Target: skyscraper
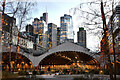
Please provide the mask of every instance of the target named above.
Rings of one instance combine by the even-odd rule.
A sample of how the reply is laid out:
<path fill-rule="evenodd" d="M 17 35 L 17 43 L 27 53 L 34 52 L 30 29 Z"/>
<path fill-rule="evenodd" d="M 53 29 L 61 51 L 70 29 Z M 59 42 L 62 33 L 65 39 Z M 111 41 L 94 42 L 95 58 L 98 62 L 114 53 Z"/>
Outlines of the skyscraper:
<path fill-rule="evenodd" d="M 32 25 L 30 24 L 26 26 L 26 32 L 31 33 L 33 33 L 34 29 Z"/>
<path fill-rule="evenodd" d="M 61 30 L 60 39 L 60 43 L 62 43 L 66 41 L 74 42 L 74 36 L 73 27 L 72 16 L 65 14 L 63 14 L 65 15 L 60 18 L 60 32 Z"/>
<path fill-rule="evenodd" d="M 80 29 L 79 27 L 79 31 L 77 33 L 77 40 L 79 45 L 86 48 L 86 30 L 83 30 L 85 29 L 81 27 Z"/>
<path fill-rule="evenodd" d="M 118 5 L 115 7 L 114 14 L 112 14 L 109 20 L 108 24 L 108 28 L 109 36 L 108 35 L 109 42 L 110 52 L 113 53 L 113 39 L 112 41 L 113 37 L 112 39 L 111 26 L 111 20 L 112 22 L 112 26 L 114 37 L 115 44 L 114 48 L 115 46 L 115 51 L 116 53 L 120 53 L 120 27 L 119 29 L 120 25 L 120 5 Z"/>
<path fill-rule="evenodd" d="M 60 43 L 60 27 L 58 27 L 57 30 L 57 45 L 61 44 Z"/>
<path fill-rule="evenodd" d="M 46 23 L 47 25 L 48 19 L 48 13 L 46 12 L 47 13 L 43 13 L 43 19 Z"/>
<path fill-rule="evenodd" d="M 57 46 L 57 25 L 53 24 L 54 23 L 49 23 L 48 26 L 48 31 L 49 35 L 48 33 L 49 43 L 49 48 L 53 48 L 53 47 Z"/>
<path fill-rule="evenodd" d="M 34 29 L 33 33 L 34 31 L 34 34 L 38 34 L 38 27 L 40 26 L 39 23 L 39 19 L 38 18 L 34 18 L 34 21 L 32 23 Z"/>
<path fill-rule="evenodd" d="M 46 38 L 46 32 L 48 29 L 47 28 L 48 14 L 49 13 L 43 13 L 43 16 L 40 17 L 40 19 L 36 18 L 34 19 L 33 24 L 34 30 L 34 34 L 38 34 L 39 40 L 38 45 L 41 45 L 42 47 L 46 47 L 45 44 L 47 42 L 43 42 L 47 40 L 45 40 Z"/>

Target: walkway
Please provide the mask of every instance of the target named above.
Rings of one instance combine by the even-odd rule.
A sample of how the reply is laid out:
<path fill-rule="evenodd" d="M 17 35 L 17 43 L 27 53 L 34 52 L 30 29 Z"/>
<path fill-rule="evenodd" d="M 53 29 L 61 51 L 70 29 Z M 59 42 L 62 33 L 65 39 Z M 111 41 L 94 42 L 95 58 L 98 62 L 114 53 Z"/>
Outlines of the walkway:
<path fill-rule="evenodd" d="M 76 75 L 58 75 L 52 74 L 50 75 L 36 75 L 36 78 L 44 78 L 46 80 L 72 80 L 76 77 L 82 77 L 86 78 L 85 75 L 86 74 Z M 99 78 L 101 80 L 110 80 L 109 75 L 98 75 L 94 74 L 91 78 Z M 120 75 L 117 75 L 117 78 L 120 78 Z M 91 75 L 87 75 L 89 76 Z M 89 78 L 90 78 L 91 77 L 89 77 Z"/>
<path fill-rule="evenodd" d="M 45 78 L 45 80 L 73 80 L 73 78 Z"/>
<path fill-rule="evenodd" d="M 46 80 L 73 80 L 73 78 L 71 77 L 55 77 L 55 75 L 53 74 L 51 75 L 36 75 L 37 78 L 44 78 Z"/>

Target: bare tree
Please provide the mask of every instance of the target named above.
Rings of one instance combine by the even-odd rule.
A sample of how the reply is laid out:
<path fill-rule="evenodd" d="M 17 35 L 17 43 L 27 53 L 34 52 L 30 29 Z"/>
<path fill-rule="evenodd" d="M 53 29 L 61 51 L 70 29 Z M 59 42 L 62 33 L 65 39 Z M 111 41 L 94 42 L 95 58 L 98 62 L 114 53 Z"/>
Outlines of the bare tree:
<path fill-rule="evenodd" d="M 30 3 L 26 2 L 22 4 L 20 8 L 20 12 L 18 16 L 19 16 L 19 22 L 18 26 L 19 24 L 18 36 L 17 47 L 16 52 L 19 53 L 19 33 L 22 28 L 22 24 L 23 26 L 25 22 L 31 19 L 32 18 L 28 16 L 30 13 L 31 9 L 34 5 L 35 4 L 28 2 Z M 16 62 L 15 67 L 17 63 L 17 53 L 16 55 L 15 64 Z"/>
<path fill-rule="evenodd" d="M 4 16 L 2 15 L 2 20 L 1 19 L 0 21 L 3 21 L 2 22 L 2 23 L 0 22 L 2 25 L 0 25 L 0 80 L 2 77 L 2 68 L 1 70 L 2 66 L 1 68 L 2 64 L 2 44 L 3 36 L 3 22 Z M 1 5 L 2 3 L 2 7 L 0 7 L 0 9 L 3 9 L 2 14 L 3 14 L 4 14 L 5 6 L 5 0 L 2 2 L 0 2 Z"/>
<path fill-rule="evenodd" d="M 19 33 L 24 27 L 27 22 L 28 21 L 33 17 L 30 17 L 31 13 L 33 9 L 33 6 L 36 4 L 33 2 L 9 2 L 5 4 L 5 9 L 6 7 L 5 12 L 14 18 L 16 18 L 17 22 L 18 29 L 17 38 L 17 42 L 16 46 L 17 44 L 16 53 L 17 53 L 15 58 L 15 62 L 14 69 L 15 71 L 15 67 L 17 63 L 17 55 L 19 52 Z M 10 37 L 11 39 L 10 44 L 11 42 L 10 47 L 9 61 L 11 61 L 11 52 L 12 38 L 12 26 L 10 29 Z M 9 69 L 11 72 L 11 67 L 9 64 Z"/>
<path fill-rule="evenodd" d="M 112 70 L 113 68 L 112 67 L 110 55 L 111 55 L 109 51 L 108 35 L 108 26 L 107 24 L 113 13 L 114 6 L 112 5 L 118 5 L 116 4 L 120 3 L 120 1 L 118 0 L 107 0 L 101 1 L 103 0 L 98 0 L 96 1 L 97 0 L 88 2 L 83 3 L 79 3 L 81 4 L 77 7 L 71 9 L 70 11 L 74 13 L 72 14 L 79 16 L 80 20 L 82 17 L 83 22 L 81 23 L 87 26 L 84 27 L 91 32 L 95 33 L 93 34 L 104 38 L 103 42 L 104 41 L 103 45 L 104 43 L 104 54 L 102 54 L 107 56 L 107 58 L 108 65 L 110 72 L 110 76 L 111 80 L 113 80 L 113 70 Z M 114 40 L 112 28 L 111 28 L 112 38 L 113 47 L 114 59 L 115 64 L 116 66 L 115 53 L 115 49 L 114 44 L 115 46 Z M 115 68 L 117 67 L 114 67 L 114 79 L 116 80 L 116 70 Z M 112 27 L 113 27 L 112 23 L 111 22 Z"/>

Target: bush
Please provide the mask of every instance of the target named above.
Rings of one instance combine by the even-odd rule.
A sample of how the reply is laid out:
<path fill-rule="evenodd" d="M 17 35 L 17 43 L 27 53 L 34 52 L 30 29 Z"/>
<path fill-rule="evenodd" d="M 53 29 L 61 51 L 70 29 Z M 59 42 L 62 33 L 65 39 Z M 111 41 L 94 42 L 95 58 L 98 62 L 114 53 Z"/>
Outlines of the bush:
<path fill-rule="evenodd" d="M 103 70 L 103 71 L 105 75 L 109 75 L 109 70 L 107 69 L 105 70 Z"/>
<path fill-rule="evenodd" d="M 40 75 L 44 74 L 44 71 L 39 71 L 39 73 Z"/>
<path fill-rule="evenodd" d="M 14 78 L 18 77 L 18 74 L 15 74 L 11 72 L 5 71 L 3 71 L 2 74 L 2 78 Z"/>
<path fill-rule="evenodd" d="M 117 75 L 120 75 L 120 69 L 117 69 Z"/>
<path fill-rule="evenodd" d="M 93 70 L 89 71 L 89 73 L 95 74 L 99 74 L 99 70 Z"/>
<path fill-rule="evenodd" d="M 87 72 L 83 71 L 80 71 L 80 74 L 85 74 Z"/>
<path fill-rule="evenodd" d="M 37 75 L 37 71 L 33 71 L 32 73 L 33 75 Z"/>
<path fill-rule="evenodd" d="M 30 74 L 26 71 L 19 71 L 18 74 L 21 75 L 28 75 Z"/>
<path fill-rule="evenodd" d="M 75 74 L 76 72 L 76 70 L 72 70 L 72 74 Z"/>
<path fill-rule="evenodd" d="M 66 70 L 68 69 L 63 69 L 63 72 L 64 74 L 68 74 L 70 72 Z"/>
<path fill-rule="evenodd" d="M 55 70 L 55 73 L 59 72 L 59 70 Z"/>
<path fill-rule="evenodd" d="M 98 78 L 94 78 L 93 80 L 100 80 Z"/>

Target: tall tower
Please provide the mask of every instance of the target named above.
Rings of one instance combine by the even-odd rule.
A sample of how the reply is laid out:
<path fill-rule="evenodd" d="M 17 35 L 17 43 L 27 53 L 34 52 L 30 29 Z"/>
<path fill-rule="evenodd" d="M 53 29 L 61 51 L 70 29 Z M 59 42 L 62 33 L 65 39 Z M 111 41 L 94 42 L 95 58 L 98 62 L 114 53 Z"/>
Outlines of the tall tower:
<path fill-rule="evenodd" d="M 49 23 L 48 26 L 48 31 L 49 35 L 48 33 L 49 39 L 49 48 L 53 48 L 53 47 L 57 46 L 57 25 L 56 25 L 53 23 Z"/>
<path fill-rule="evenodd" d="M 60 29 L 61 33 L 60 38 L 60 43 L 62 43 L 66 41 L 74 42 L 74 36 L 73 27 L 72 16 L 65 14 L 63 14 L 65 15 L 60 18 Z"/>
<path fill-rule="evenodd" d="M 48 13 L 46 12 L 47 13 L 43 13 L 43 19 L 46 23 L 47 25 L 48 21 Z"/>
<path fill-rule="evenodd" d="M 80 27 L 78 32 L 77 33 L 77 40 L 79 45 L 86 48 L 86 30 L 83 29 L 85 28 Z"/>
<path fill-rule="evenodd" d="M 38 36 L 38 43 L 37 44 L 42 46 L 42 47 L 46 48 L 46 32 L 48 29 L 47 28 L 48 14 L 49 13 L 43 13 L 43 16 L 40 17 L 40 19 L 36 18 L 34 20 L 32 26 L 33 24 L 34 30 L 34 34 L 37 34 Z"/>
<path fill-rule="evenodd" d="M 60 45 L 60 27 L 57 27 L 57 45 Z"/>
<path fill-rule="evenodd" d="M 38 32 L 39 24 L 39 19 L 38 18 L 34 18 L 34 21 L 32 23 L 34 29 L 33 33 L 34 31 L 34 34 L 38 34 L 39 30 Z"/>
<path fill-rule="evenodd" d="M 26 27 L 26 32 L 33 34 L 34 29 L 32 25 L 30 24 L 29 23 Z"/>

